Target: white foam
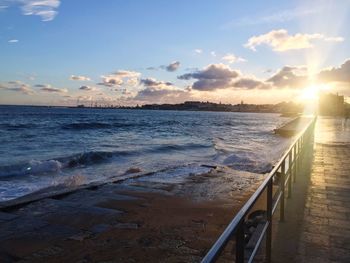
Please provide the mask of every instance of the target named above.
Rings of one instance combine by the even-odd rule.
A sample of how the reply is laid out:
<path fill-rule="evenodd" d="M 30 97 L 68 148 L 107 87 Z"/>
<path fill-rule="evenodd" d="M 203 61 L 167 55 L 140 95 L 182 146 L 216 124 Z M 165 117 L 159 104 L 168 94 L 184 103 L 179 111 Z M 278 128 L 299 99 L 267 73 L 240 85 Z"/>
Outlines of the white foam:
<path fill-rule="evenodd" d="M 26 173 L 35 174 L 45 173 L 56 172 L 60 171 L 62 167 L 62 163 L 56 160 L 52 160 L 42 161 L 31 160 L 29 163 L 29 165 L 26 169 Z"/>

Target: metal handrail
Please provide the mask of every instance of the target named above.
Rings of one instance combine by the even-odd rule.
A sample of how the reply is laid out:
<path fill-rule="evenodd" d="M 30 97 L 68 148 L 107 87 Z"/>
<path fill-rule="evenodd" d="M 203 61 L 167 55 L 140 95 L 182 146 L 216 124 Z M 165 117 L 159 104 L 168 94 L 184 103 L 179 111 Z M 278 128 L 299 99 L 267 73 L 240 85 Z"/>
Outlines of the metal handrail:
<path fill-rule="evenodd" d="M 288 197 L 291 197 L 291 185 L 292 179 L 296 180 L 297 169 L 300 167 L 300 156 L 303 154 L 306 143 L 311 139 L 316 120 L 315 116 L 302 131 L 298 135 L 291 145 L 269 174 L 258 188 L 236 215 L 202 260 L 202 263 L 215 262 L 221 254 L 230 240 L 235 236 L 236 238 L 236 261 L 241 263 L 245 261 L 244 250 L 244 221 L 253 206 L 265 190 L 267 190 L 267 197 L 266 222 L 263 230 L 262 230 L 253 250 L 249 258 L 248 262 L 252 262 L 256 254 L 264 236 L 266 235 L 266 261 L 270 263 L 271 256 L 272 216 L 280 202 L 280 220 L 284 221 L 284 210 L 285 188 L 288 185 Z M 276 174 L 280 175 L 280 189 L 277 195 L 275 202 L 273 202 L 273 179 Z M 288 160 L 288 168 L 286 172 L 286 163 L 287 158 Z M 288 174 L 287 180 L 285 180 L 286 173 Z"/>

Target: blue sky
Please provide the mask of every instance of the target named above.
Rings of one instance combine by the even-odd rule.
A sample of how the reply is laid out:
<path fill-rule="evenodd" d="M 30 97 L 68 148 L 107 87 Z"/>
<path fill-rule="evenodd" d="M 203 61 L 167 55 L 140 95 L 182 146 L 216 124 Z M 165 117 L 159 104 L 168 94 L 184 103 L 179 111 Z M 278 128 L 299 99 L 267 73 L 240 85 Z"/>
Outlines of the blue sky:
<path fill-rule="evenodd" d="M 350 1 L 339 0 L 327 1 L 193 1 L 142 1 L 26 0 L 0 0 L 0 104 L 35 104 L 74 105 L 78 99 L 82 101 L 97 101 L 101 103 L 124 104 L 176 102 L 195 99 L 238 103 L 241 99 L 253 103 L 273 103 L 283 100 L 298 99 L 308 85 L 326 85 L 349 96 L 349 82 L 341 74 L 350 69 L 350 65 L 346 63 L 350 57 L 350 31 L 345 28 L 350 22 L 349 12 Z M 172 67 L 165 68 L 176 62 Z"/>

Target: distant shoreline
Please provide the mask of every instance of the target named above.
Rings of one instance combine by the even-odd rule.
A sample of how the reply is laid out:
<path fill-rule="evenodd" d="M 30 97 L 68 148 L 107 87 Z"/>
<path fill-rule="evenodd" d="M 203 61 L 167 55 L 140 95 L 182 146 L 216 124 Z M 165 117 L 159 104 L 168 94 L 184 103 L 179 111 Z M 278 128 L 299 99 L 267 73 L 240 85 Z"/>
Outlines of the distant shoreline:
<path fill-rule="evenodd" d="M 82 109 L 116 110 L 151 110 L 181 111 L 185 111 L 220 112 L 231 112 L 254 113 L 276 113 L 290 115 L 296 114 L 302 112 L 302 105 L 289 102 L 284 102 L 276 104 L 244 104 L 244 103 L 232 105 L 233 104 L 226 104 L 206 102 L 196 102 L 186 102 L 178 104 L 149 104 L 133 106 L 103 106 L 99 105 L 91 106 L 80 105 L 76 106 L 60 106 L 38 105 L 0 105 L 0 106 L 5 107 L 27 107 L 50 108 L 59 108 Z"/>

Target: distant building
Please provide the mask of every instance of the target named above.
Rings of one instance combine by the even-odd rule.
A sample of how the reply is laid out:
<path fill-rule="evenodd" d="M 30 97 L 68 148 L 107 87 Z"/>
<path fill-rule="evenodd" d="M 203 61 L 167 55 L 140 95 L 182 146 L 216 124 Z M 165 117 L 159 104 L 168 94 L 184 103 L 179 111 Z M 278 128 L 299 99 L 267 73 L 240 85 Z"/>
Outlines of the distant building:
<path fill-rule="evenodd" d="M 319 101 L 319 107 L 318 111 L 319 115 L 331 116 L 335 116 L 344 115 L 345 111 L 345 109 L 344 96 L 340 96 L 337 94 L 326 93 L 322 93 L 320 96 Z"/>

